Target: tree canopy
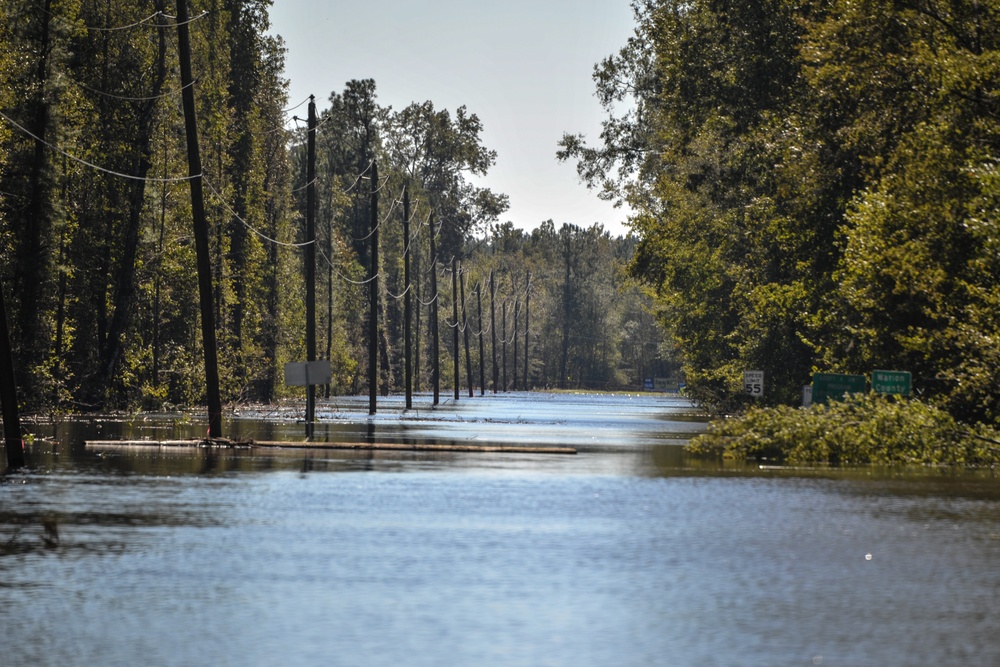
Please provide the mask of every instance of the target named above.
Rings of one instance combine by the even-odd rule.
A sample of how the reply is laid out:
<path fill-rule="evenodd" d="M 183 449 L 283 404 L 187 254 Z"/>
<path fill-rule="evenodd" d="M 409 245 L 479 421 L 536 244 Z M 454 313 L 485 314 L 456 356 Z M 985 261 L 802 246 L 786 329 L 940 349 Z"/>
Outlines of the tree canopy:
<path fill-rule="evenodd" d="M 483 140 L 484 121 L 467 107 L 447 109 L 419 100 L 398 111 L 380 103 L 375 80 L 353 79 L 317 105 L 315 178 L 307 183 L 307 131 L 302 104 L 288 103 L 282 39 L 268 34 L 270 0 L 191 0 L 189 32 L 211 262 L 212 296 L 224 401 L 270 401 L 295 394 L 282 381 L 283 363 L 305 358 L 305 260 L 307 191 L 316 193 L 317 348 L 334 370 L 328 393 L 358 393 L 368 380 L 360 371 L 372 354 L 379 356 L 381 392 L 402 389 L 403 295 L 416 296 L 417 383 L 426 387 L 432 374 L 430 312 L 481 341 L 460 364 L 497 363 L 491 388 L 639 386 L 643 377 L 671 372 L 644 290 L 622 279 L 636 240 L 613 238 L 598 225 L 544 223 L 528 234 L 503 221 L 508 197 L 481 185 L 498 156 Z M 186 405 L 205 401 L 199 298 L 182 114 L 176 18 L 167 0 L 0 0 L 0 281 L 8 306 L 22 405 L 29 410 L 89 410 Z M 440 377 L 450 379 L 457 352 L 450 336 L 443 336 Z M 467 288 L 465 296 L 447 279 L 453 259 Z M 404 191 L 411 204 L 409 238 L 402 233 Z M 403 255 L 415 264 L 412 285 L 403 283 Z M 381 336 L 373 346 L 363 334 L 374 317 Z M 381 239 L 377 257 L 370 256 L 373 216 Z M 380 290 L 376 313 L 368 306 L 371 289 Z M 365 278 L 374 261 L 379 280 Z"/>
<path fill-rule="evenodd" d="M 655 288 L 665 323 L 684 361 L 689 387 L 697 398 L 722 410 L 742 405 L 739 389 L 743 369 L 766 370 L 771 403 L 791 403 L 815 370 L 867 373 L 876 367 L 912 370 L 916 388 L 964 420 L 1000 421 L 998 347 L 997 185 L 1000 6 L 995 2 L 850 0 L 739 2 L 649 0 L 633 3 L 638 27 L 626 47 L 595 67 L 594 79 L 609 116 L 597 145 L 575 134 L 564 137 L 559 157 L 576 161 L 582 178 L 607 196 L 627 199 L 637 212 L 631 222 L 640 240 L 631 271 Z"/>

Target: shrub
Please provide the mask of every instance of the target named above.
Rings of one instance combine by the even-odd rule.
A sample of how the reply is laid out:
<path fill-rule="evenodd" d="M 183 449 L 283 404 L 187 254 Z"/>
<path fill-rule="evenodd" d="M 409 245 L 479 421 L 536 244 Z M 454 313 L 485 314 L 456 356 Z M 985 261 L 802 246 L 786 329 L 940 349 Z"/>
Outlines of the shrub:
<path fill-rule="evenodd" d="M 706 433 L 694 438 L 687 448 L 692 454 L 754 460 L 771 460 L 794 463 L 865 464 L 940 464 L 974 466 L 995 465 L 1000 459 L 1000 433 L 985 425 L 969 426 L 959 423 L 945 411 L 919 401 L 871 394 L 851 396 L 845 400 L 798 409 L 785 406 L 772 408 L 754 408 L 741 416 L 713 422 Z"/>

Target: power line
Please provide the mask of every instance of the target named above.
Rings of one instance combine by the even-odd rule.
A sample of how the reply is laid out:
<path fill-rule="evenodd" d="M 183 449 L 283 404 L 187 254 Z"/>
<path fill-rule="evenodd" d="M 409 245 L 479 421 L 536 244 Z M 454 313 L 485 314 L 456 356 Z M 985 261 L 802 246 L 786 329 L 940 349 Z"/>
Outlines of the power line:
<path fill-rule="evenodd" d="M 184 89 L 195 84 L 196 81 L 175 90 L 171 90 L 157 95 L 149 96 L 129 96 L 110 93 L 97 89 L 91 87 L 61 73 L 60 77 L 89 92 L 109 98 L 127 101 L 152 101 L 174 96 L 182 93 Z"/>
<path fill-rule="evenodd" d="M 355 179 L 351 186 L 344 190 L 344 194 L 351 192 L 364 177 L 364 176 L 371 168 L 374 163 L 373 159 L 365 168 Z"/>
<path fill-rule="evenodd" d="M 0 112 L 0 116 L 13 126 L 36 141 L 74 161 L 97 171 L 118 177 L 139 181 L 154 183 L 170 183 L 188 181 L 202 176 L 201 174 L 183 177 L 158 178 L 154 177 L 142 177 L 115 171 L 105 168 L 73 155 L 54 145 L 42 139 L 18 123 L 2 112 Z"/>
<path fill-rule="evenodd" d="M 163 17 L 175 21 L 174 23 L 167 25 L 158 25 L 155 27 L 177 27 L 193 23 L 209 15 L 210 11 L 204 11 L 199 15 L 188 19 L 187 21 L 179 23 L 176 22 L 176 16 L 169 15 L 161 12 Z"/>
<path fill-rule="evenodd" d="M 232 208 L 221 194 L 208 179 L 203 179 L 209 189 L 228 212 L 234 217 L 250 231 L 259 237 L 269 242 L 279 246 L 298 248 L 307 246 L 317 243 L 313 240 L 299 243 L 282 242 L 265 235 L 245 220 Z"/>
<path fill-rule="evenodd" d="M 134 23 L 126 25 L 114 27 L 106 27 L 84 26 L 85 29 L 89 31 L 100 32 L 109 32 L 129 30 L 130 29 L 141 26 L 161 16 L 167 17 L 162 11 L 157 11 L 151 15 Z M 52 16 L 51 12 L 48 13 Z"/>
<path fill-rule="evenodd" d="M 286 114 L 299 108 L 308 102 L 313 96 L 307 96 L 303 101 L 296 105 L 288 108 L 282 109 L 281 112 L 282 114 Z"/>
<path fill-rule="evenodd" d="M 317 244 L 317 248 L 321 257 L 325 260 L 330 267 L 337 275 L 340 279 L 350 284 L 358 286 L 363 286 L 373 282 L 382 276 L 381 272 L 370 278 L 360 281 L 356 281 L 343 275 L 330 259 Z"/>
<path fill-rule="evenodd" d="M 396 207 L 402 201 L 398 198 L 394 198 L 391 206 L 388 212 L 380 219 L 375 228 L 371 229 L 369 233 L 362 238 L 352 237 L 352 240 L 356 242 L 360 242 L 368 240 L 380 229 L 383 224 L 389 220 Z M 376 192 L 380 192 L 384 188 L 390 177 L 386 177 L 382 182 L 382 184 L 377 188 Z"/>
<path fill-rule="evenodd" d="M 209 11 L 203 11 L 200 15 L 193 17 L 182 23 L 176 23 L 176 16 L 169 15 L 162 11 L 157 11 L 149 16 L 134 22 L 126 25 L 109 27 L 103 26 L 96 26 L 82 25 L 83 29 L 93 32 L 112 32 L 128 30 L 139 27 L 149 25 L 154 28 L 162 28 L 177 27 L 192 23 L 208 15 Z M 158 23 L 150 25 L 153 20 L 160 17 L 173 21 L 173 23 Z M 50 16 L 59 18 L 52 11 L 46 10 L 42 10 Z"/>

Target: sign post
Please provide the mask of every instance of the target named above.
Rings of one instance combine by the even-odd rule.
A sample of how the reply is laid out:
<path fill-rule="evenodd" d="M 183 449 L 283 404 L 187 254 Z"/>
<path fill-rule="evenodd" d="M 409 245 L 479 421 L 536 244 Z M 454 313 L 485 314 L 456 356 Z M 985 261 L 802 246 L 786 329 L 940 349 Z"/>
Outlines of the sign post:
<path fill-rule="evenodd" d="M 287 362 L 284 367 L 285 382 L 286 386 L 304 386 L 308 389 L 315 385 L 330 384 L 332 377 L 332 369 L 329 359 L 303 362 Z M 306 428 L 306 437 L 312 437 L 312 420 L 314 416 L 311 406 L 307 405 Z"/>

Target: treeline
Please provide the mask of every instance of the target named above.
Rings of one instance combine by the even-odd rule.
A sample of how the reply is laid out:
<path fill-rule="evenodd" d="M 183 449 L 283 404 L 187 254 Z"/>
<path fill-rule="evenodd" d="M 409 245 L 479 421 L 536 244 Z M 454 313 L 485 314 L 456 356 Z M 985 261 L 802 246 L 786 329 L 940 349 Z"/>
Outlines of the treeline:
<path fill-rule="evenodd" d="M 1000 50 L 1000 4 L 993 0 L 941 2 L 936 0 L 710 1 L 641 0 L 633 3 L 638 27 L 626 46 L 594 68 L 598 95 L 608 112 L 601 143 L 590 145 L 579 135 L 564 136 L 560 157 L 577 160 L 580 174 L 606 197 L 626 199 L 637 212 L 632 222 L 641 240 L 630 270 L 655 288 L 663 319 L 683 359 L 689 388 L 700 401 L 724 411 L 744 405 L 739 387 L 744 369 L 765 370 L 768 403 L 795 403 L 813 371 L 868 373 L 877 368 L 912 371 L 915 389 L 964 421 L 1000 421 L 1000 206 Z"/>
<path fill-rule="evenodd" d="M 81 409 L 190 400 L 204 395 L 204 366 L 200 343 L 199 308 L 177 50 L 176 7 L 165 1 L 5 0 L 0 5 L 0 110 L 0 215 L 0 256 L 22 403 L 29 408 L 60 406 Z M 291 259 L 249 232 L 244 220 L 272 238 L 289 239 L 295 234 L 284 124 L 283 46 L 267 34 L 267 0 L 217 0 L 198 4 L 190 22 L 206 204 L 213 226 L 212 256 L 220 361 L 226 395 L 269 395 L 275 383 L 277 351 L 284 345 L 282 319 L 294 316 L 288 299 L 301 272 Z M 249 372 L 249 363 L 259 364 L 267 358 L 263 372 Z"/>
<path fill-rule="evenodd" d="M 474 336 L 470 359 L 479 368 L 478 333 L 484 337 L 483 358 L 508 352 L 507 386 L 637 386 L 643 375 L 665 373 L 646 296 L 634 285 L 617 292 L 635 241 L 612 238 L 599 228 L 545 225 L 530 235 L 498 223 L 507 206 L 505 197 L 472 183 L 490 169 L 497 155 L 481 144 L 481 120 L 463 107 L 449 113 L 426 101 L 398 111 L 378 104 L 374 81 L 354 81 L 330 96 L 317 118 L 317 170 L 313 183 L 306 183 L 306 106 L 288 102 L 282 39 L 268 35 L 270 0 L 200 0 L 192 3 L 190 29 L 205 202 L 210 229 L 214 306 L 223 401 L 270 401 L 288 394 L 281 375 L 284 362 L 305 359 L 304 260 L 306 193 L 311 184 L 317 196 L 317 296 L 319 357 L 331 359 L 335 377 L 327 392 L 357 393 L 367 386 L 369 288 L 378 284 L 380 392 L 401 391 L 403 380 L 402 266 L 408 249 L 416 276 L 411 291 L 418 304 L 412 332 L 416 343 L 418 388 L 427 390 L 431 381 L 430 313 L 440 312 L 441 384 L 451 388 L 451 324 Z M 205 400 L 204 365 L 177 48 L 176 6 L 165 0 L 0 0 L 0 285 L 4 292 L 23 408 L 93 410 L 200 403 Z M 369 282 L 372 188 L 379 192 L 379 282 Z M 466 292 L 460 324 L 452 316 L 451 258 L 462 270 Z M 411 202 L 409 240 L 402 233 L 403 191 Z M 472 313 L 473 298 L 495 307 L 496 315 Z"/>
<path fill-rule="evenodd" d="M 405 296 L 411 296 L 414 391 L 455 391 L 456 381 L 464 394 L 472 384 L 479 391 L 536 388 L 641 388 L 643 378 L 674 372 L 662 347 L 649 296 L 628 278 L 625 268 L 635 249 L 635 239 L 612 238 L 598 223 L 588 228 L 546 221 L 530 234 L 499 220 L 508 207 L 506 196 L 472 184 L 471 176 L 486 176 L 497 155 L 481 143 L 482 121 L 463 106 L 453 112 L 435 108 L 432 102 L 414 103 L 399 111 L 379 104 L 374 80 L 355 80 L 330 97 L 316 118 L 316 189 L 319 251 L 317 295 L 318 355 L 331 360 L 334 374 L 328 393 L 358 394 L 368 386 L 372 233 L 379 233 L 378 310 L 378 390 L 382 395 L 403 390 L 405 378 Z M 292 143 L 293 188 L 302 210 L 306 209 L 308 127 L 302 123 Z M 406 285 L 404 258 L 409 255 L 412 276 Z M 432 361 L 435 348 L 440 364 L 436 370 Z"/>

